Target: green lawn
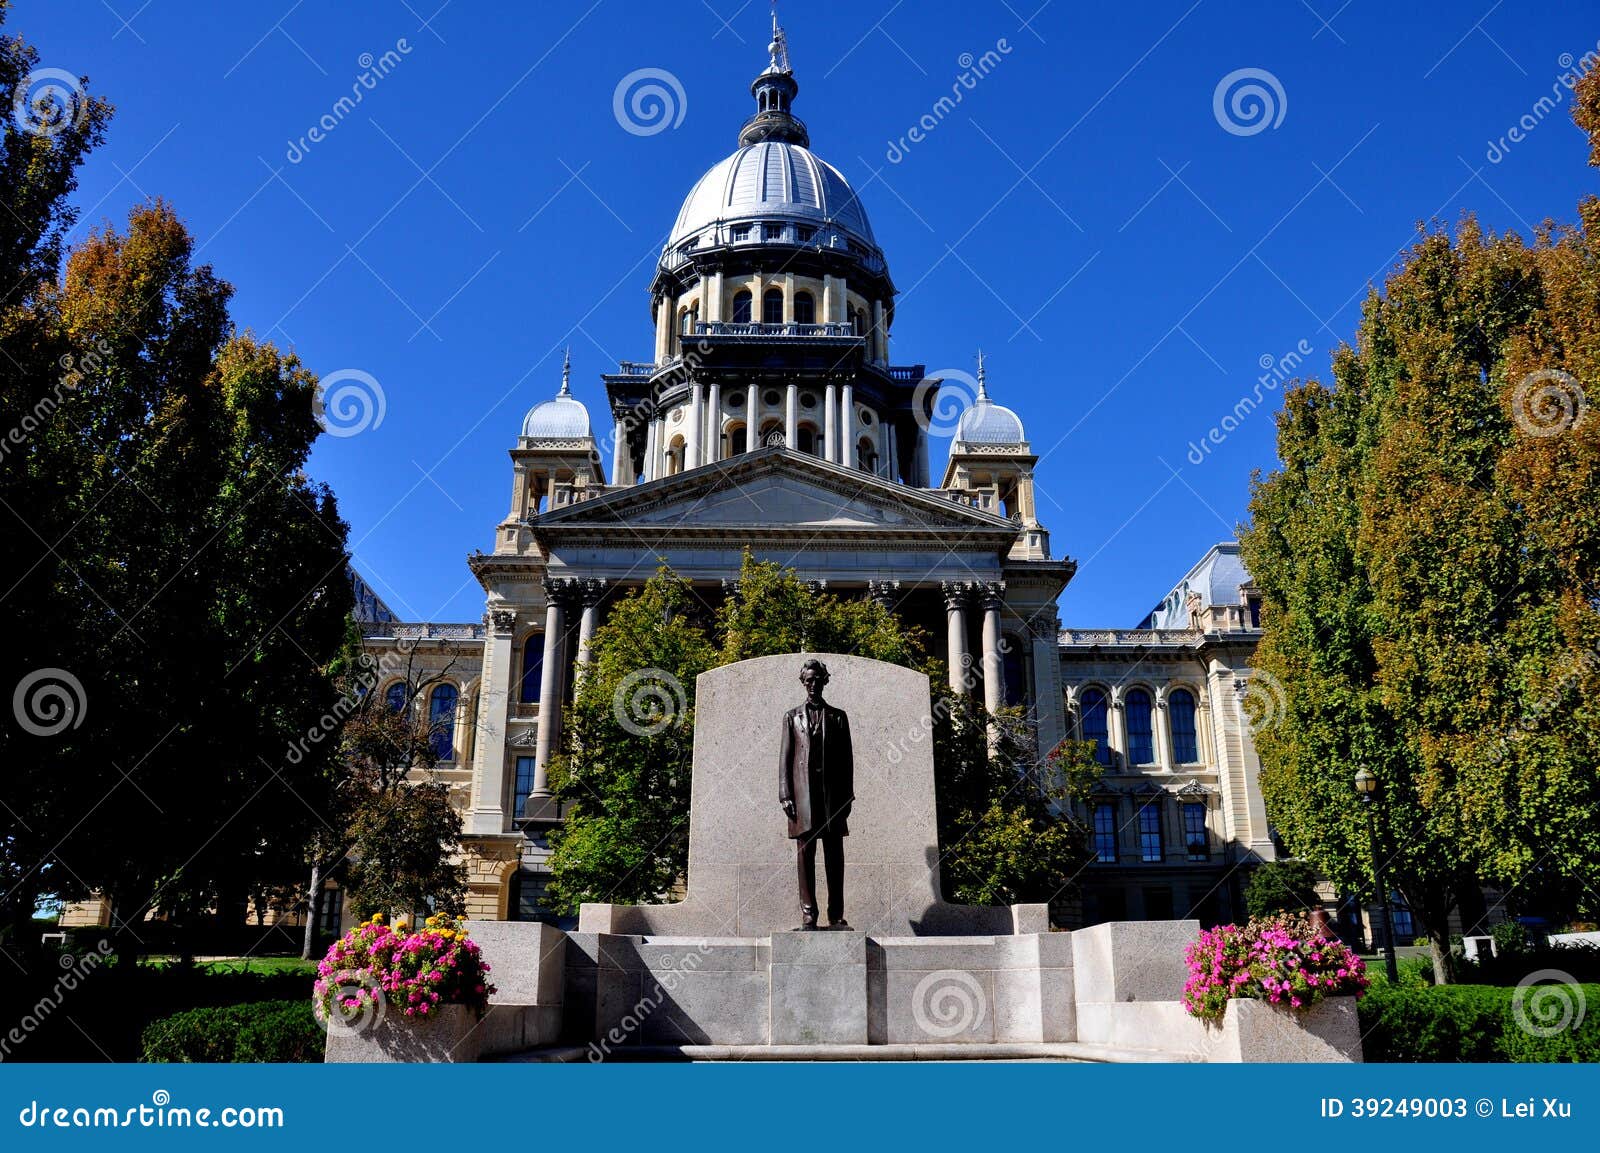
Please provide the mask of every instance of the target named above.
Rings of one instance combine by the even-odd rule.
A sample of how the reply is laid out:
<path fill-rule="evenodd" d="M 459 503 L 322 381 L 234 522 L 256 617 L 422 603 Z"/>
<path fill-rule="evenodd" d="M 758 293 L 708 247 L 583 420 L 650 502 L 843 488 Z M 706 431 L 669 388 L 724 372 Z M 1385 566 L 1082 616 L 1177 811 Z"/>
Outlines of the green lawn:
<path fill-rule="evenodd" d="M 313 979 L 316 974 L 316 963 L 295 957 L 267 956 L 263 957 L 203 957 L 195 959 L 197 967 L 211 973 L 299 974 Z M 144 959 L 146 963 L 161 966 L 177 962 L 177 957 L 151 956 Z"/>

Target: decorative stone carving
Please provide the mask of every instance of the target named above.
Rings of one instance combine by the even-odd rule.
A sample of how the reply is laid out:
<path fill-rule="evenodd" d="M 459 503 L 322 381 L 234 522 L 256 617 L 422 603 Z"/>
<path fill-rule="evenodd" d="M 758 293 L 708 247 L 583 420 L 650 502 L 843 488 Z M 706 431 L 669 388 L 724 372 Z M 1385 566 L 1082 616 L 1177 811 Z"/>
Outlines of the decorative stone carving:
<path fill-rule="evenodd" d="M 485 625 L 491 628 L 496 634 L 506 634 L 514 631 L 516 623 L 516 611 L 508 609 L 491 609 L 485 613 Z"/>
<path fill-rule="evenodd" d="M 900 587 L 900 580 L 872 580 L 867 583 L 868 597 L 886 609 L 891 608 Z"/>

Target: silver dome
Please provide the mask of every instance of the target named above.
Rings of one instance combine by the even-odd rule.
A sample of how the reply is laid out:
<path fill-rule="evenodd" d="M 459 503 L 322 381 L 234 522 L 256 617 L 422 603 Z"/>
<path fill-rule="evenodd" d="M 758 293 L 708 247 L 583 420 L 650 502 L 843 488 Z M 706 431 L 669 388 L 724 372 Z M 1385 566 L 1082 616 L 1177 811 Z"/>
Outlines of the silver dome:
<path fill-rule="evenodd" d="M 667 246 L 672 249 L 711 230 L 711 243 L 727 243 L 728 236 L 715 236 L 715 226 L 746 221 L 796 220 L 824 229 L 830 226 L 874 249 L 878 248 L 861 202 L 842 173 L 797 143 L 769 140 L 745 146 L 712 167 L 692 188 L 680 211 Z M 827 237 L 818 235 L 817 240 L 826 245 Z"/>
<path fill-rule="evenodd" d="M 1013 445 L 1022 443 L 1026 440 L 1022 423 L 1017 415 L 1010 409 L 995 403 L 986 396 L 981 396 L 960 418 L 956 439 L 967 444 Z"/>
<path fill-rule="evenodd" d="M 978 358 L 977 394 L 973 404 L 961 415 L 954 440 L 963 445 L 1021 446 L 1026 449 L 1026 436 L 1021 420 L 1013 410 L 992 401 L 987 392 L 986 373 L 983 356 L 980 350 Z"/>
<path fill-rule="evenodd" d="M 592 437 L 592 428 L 587 408 L 570 394 L 570 353 L 564 363 L 561 389 L 557 396 L 536 405 L 526 414 L 521 433 L 523 438 L 570 440 Z"/>

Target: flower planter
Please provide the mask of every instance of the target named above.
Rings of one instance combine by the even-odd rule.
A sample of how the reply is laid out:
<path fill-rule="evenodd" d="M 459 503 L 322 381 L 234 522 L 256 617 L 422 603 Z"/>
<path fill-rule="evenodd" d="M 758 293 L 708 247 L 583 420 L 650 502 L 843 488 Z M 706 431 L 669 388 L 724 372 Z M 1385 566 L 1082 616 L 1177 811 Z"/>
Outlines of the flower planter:
<path fill-rule="evenodd" d="M 1212 1028 L 1207 1060 L 1214 1062 L 1358 1062 L 1362 1060 L 1361 1037 L 1355 996 L 1330 997 L 1307 1009 L 1289 1009 L 1255 999 L 1236 999 L 1229 1002 L 1220 1026 Z"/>
<path fill-rule="evenodd" d="M 393 1063 L 474 1062 L 479 1059 L 484 1034 L 479 1016 L 472 1008 L 462 1005 L 445 1005 L 436 1009 L 425 1019 L 406 1018 L 400 1011 L 390 1007 L 375 1021 L 360 1028 L 335 1025 L 328 1030 L 324 1061 L 332 1063 Z"/>

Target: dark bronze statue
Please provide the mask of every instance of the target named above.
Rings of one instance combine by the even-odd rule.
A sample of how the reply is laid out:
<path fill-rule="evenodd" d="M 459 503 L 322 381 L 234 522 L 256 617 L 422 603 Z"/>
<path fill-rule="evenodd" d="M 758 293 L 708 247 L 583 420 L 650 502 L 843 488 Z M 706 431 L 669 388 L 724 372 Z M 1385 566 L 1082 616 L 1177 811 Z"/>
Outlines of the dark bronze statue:
<path fill-rule="evenodd" d="M 848 818 L 853 801 L 853 752 L 847 714 L 822 699 L 830 675 L 824 663 L 814 659 L 804 663 L 799 678 L 807 693 L 807 701 L 785 713 L 783 720 L 779 773 L 779 802 L 788 821 L 788 836 L 797 842 L 798 886 L 803 930 L 817 929 L 818 909 L 815 880 L 817 844 L 822 845 L 828 894 L 829 928 L 848 929 L 844 913 L 844 863 L 843 838 L 848 835 Z"/>

